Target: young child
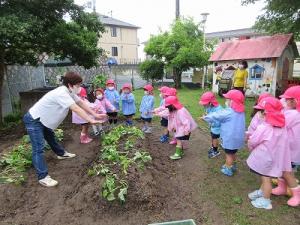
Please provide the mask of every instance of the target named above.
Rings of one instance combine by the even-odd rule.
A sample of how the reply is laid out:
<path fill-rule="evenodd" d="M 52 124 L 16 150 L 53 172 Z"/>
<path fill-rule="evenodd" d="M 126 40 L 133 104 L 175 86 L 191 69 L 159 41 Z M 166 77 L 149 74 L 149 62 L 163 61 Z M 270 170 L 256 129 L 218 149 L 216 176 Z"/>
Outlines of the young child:
<path fill-rule="evenodd" d="M 121 102 L 122 100 L 122 110 L 123 114 L 126 118 L 126 120 L 125 124 L 129 126 L 132 126 L 133 124 L 132 118 L 135 114 L 136 112 L 135 99 L 133 94 L 131 93 L 132 89 L 131 84 L 127 83 L 125 83 L 122 87 Z"/>
<path fill-rule="evenodd" d="M 248 139 L 250 135 L 254 132 L 259 124 L 263 121 L 259 113 L 257 113 L 261 110 L 259 110 L 254 107 L 253 106 L 253 111 L 251 115 L 252 116 L 252 120 L 251 121 L 247 131 L 246 132 L 246 139 Z M 264 93 L 260 95 L 259 96 L 255 104 L 256 105 L 258 105 L 260 101 L 267 97 L 271 97 L 273 96 L 269 93 Z"/>
<path fill-rule="evenodd" d="M 110 124 L 117 124 L 117 119 L 119 108 L 120 96 L 118 92 L 115 87 L 116 86 L 114 80 L 110 79 L 106 81 L 106 89 L 104 92 L 104 94 L 107 100 L 109 100 L 111 104 L 112 104 L 115 108 L 117 110 L 113 111 L 111 109 L 107 109 L 107 114 L 109 118 L 109 120 L 108 118 Z"/>
<path fill-rule="evenodd" d="M 167 108 L 165 106 L 165 100 L 166 96 L 165 94 L 169 88 L 170 87 L 164 86 L 163 86 L 159 89 L 160 93 L 160 96 L 161 100 L 160 105 L 159 107 L 154 109 L 154 115 L 162 117 L 160 122 L 162 127 L 164 128 L 163 135 L 160 136 L 160 142 L 163 143 L 168 142 L 169 138 L 168 123 L 168 119 L 169 112 Z"/>
<path fill-rule="evenodd" d="M 251 171 L 261 176 L 261 187 L 253 192 L 248 194 L 252 205 L 257 208 L 272 209 L 272 206 L 270 198 L 272 190 L 271 177 L 281 177 L 283 171 L 290 167 L 290 161 L 288 146 L 288 135 L 285 126 L 285 118 L 282 112 L 283 107 L 279 100 L 273 97 L 266 97 L 255 106 L 256 109 L 260 110 L 259 115 L 263 121 L 254 131 L 249 138 L 248 143 L 248 147 L 251 152 L 247 160 L 247 163 Z"/>
<path fill-rule="evenodd" d="M 82 144 L 86 144 L 90 143 L 93 139 L 91 139 L 88 135 L 88 122 L 83 119 L 80 117 L 74 112 L 72 112 L 72 123 L 76 124 L 80 124 L 82 128 L 81 130 L 80 139 L 80 143 Z M 87 94 L 86 90 L 82 87 L 80 88 L 80 92 L 78 95 L 81 99 L 89 105 L 91 105 L 91 104 L 87 99 Z"/>
<path fill-rule="evenodd" d="M 205 92 L 201 97 L 199 103 L 200 105 L 204 106 L 207 115 L 208 114 L 212 113 L 223 109 L 219 104 L 215 96 L 212 92 Z M 213 158 L 221 154 L 220 153 L 218 150 L 218 144 L 219 146 L 218 140 L 220 136 L 220 127 L 221 125 L 219 121 L 216 121 L 212 123 L 211 122 L 210 126 L 212 142 L 212 145 L 209 151 L 208 152 L 208 156 L 209 158 Z"/>
<path fill-rule="evenodd" d="M 190 114 L 187 109 L 185 109 L 179 101 L 176 96 L 170 96 L 165 99 L 165 107 L 168 108 L 169 112 L 168 121 L 168 130 L 171 131 L 175 132 L 175 137 L 177 142 L 176 149 L 175 153 L 171 156 L 169 157 L 173 160 L 181 159 L 183 155 L 183 148 L 184 142 L 188 141 L 190 138 L 191 132 L 197 128 L 197 124 L 196 123 Z"/>
<path fill-rule="evenodd" d="M 165 93 L 165 97 L 173 96 L 177 96 L 177 90 L 174 88 L 171 88 L 167 89 Z M 169 143 L 171 145 L 175 145 L 177 144 L 177 140 L 175 136 L 173 138 Z"/>
<path fill-rule="evenodd" d="M 283 110 L 286 120 L 287 137 L 289 148 L 290 158 L 291 164 L 290 166 L 294 167 L 300 164 L 300 86 L 294 86 L 287 89 L 284 94 L 280 97 L 285 99 L 287 109 Z M 287 166 L 283 172 L 282 178 L 278 178 L 278 187 L 273 189 L 272 192 L 273 195 L 287 195 L 287 186 L 289 187 L 292 193 L 292 197 L 288 200 L 287 204 L 290 206 L 295 207 L 300 205 L 300 186 L 298 185 L 294 175 L 290 167 Z M 285 150 L 285 154 L 288 155 L 286 151 Z"/>
<path fill-rule="evenodd" d="M 142 129 L 142 131 L 146 133 L 150 133 L 152 132 L 151 123 L 153 115 L 154 103 L 153 89 L 152 85 L 149 84 L 144 86 L 144 94 L 145 94 L 142 99 L 140 106 L 141 118 L 143 121 L 144 125 Z"/>
<path fill-rule="evenodd" d="M 244 146 L 245 130 L 245 113 L 244 100 L 244 96 L 242 92 L 238 90 L 230 90 L 229 92 L 223 95 L 226 99 L 225 104 L 227 108 L 209 114 L 203 117 L 206 122 L 213 123 L 218 122 L 221 124 L 220 133 L 220 137 L 222 141 L 222 146 L 225 152 L 226 158 L 225 165 L 222 166 L 221 171 L 224 175 L 228 176 L 232 176 L 237 169 L 236 164 L 236 154 L 238 150 Z"/>
<path fill-rule="evenodd" d="M 107 114 L 108 109 L 109 110 L 112 112 L 116 112 L 116 109 L 105 96 L 104 93 L 103 89 L 99 88 L 95 90 L 95 93 L 96 99 L 94 103 L 94 109 L 95 109 L 97 113 L 103 114 Z M 96 135 L 96 136 L 103 132 L 103 129 L 102 124 L 106 122 L 107 122 L 107 118 L 104 119 L 100 121 L 103 122 L 98 125 L 93 125 L 92 128 L 93 126 L 94 135 Z"/>

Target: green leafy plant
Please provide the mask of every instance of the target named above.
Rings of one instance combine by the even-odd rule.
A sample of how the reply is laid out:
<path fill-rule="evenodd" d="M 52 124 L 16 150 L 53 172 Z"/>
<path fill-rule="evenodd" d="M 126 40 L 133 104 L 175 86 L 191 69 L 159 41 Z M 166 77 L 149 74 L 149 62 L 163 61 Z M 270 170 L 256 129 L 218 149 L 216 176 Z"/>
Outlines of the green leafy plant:
<path fill-rule="evenodd" d="M 99 162 L 96 162 L 91 169 L 88 170 L 88 176 L 95 176 L 99 175 L 104 176 L 104 181 L 102 185 L 101 193 L 104 198 L 109 201 L 113 201 L 117 199 L 123 203 L 125 203 L 128 190 L 128 184 L 126 180 L 127 176 L 129 172 L 129 168 L 133 167 L 144 168 L 144 164 L 152 160 L 152 159 L 149 153 L 144 151 L 139 151 L 136 147 L 136 142 L 139 140 L 144 138 L 144 133 L 140 129 L 133 127 L 117 126 L 106 135 L 105 135 L 102 141 L 102 145 L 101 154 L 99 158 Z"/>
<path fill-rule="evenodd" d="M 0 160 L 0 183 L 11 183 L 20 184 L 26 180 L 25 172 L 32 164 L 32 148 L 30 143 L 30 139 L 28 135 L 24 135 L 21 139 L 21 140 L 20 144 L 15 147 L 9 152 L 3 155 Z M 63 130 L 58 128 L 55 132 L 56 139 L 61 141 L 63 138 Z"/>
<path fill-rule="evenodd" d="M 105 88 L 106 84 L 107 77 L 105 77 L 107 76 L 103 74 L 100 74 L 96 75 L 92 81 L 93 85 L 95 89 L 98 88 Z"/>

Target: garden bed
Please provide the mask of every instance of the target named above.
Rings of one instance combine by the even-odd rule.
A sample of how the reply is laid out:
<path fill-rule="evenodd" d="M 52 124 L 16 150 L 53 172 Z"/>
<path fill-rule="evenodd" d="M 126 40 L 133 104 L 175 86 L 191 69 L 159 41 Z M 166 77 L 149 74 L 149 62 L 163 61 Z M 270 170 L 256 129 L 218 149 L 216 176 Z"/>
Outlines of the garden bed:
<path fill-rule="evenodd" d="M 190 146 L 182 160 L 173 162 L 168 158 L 174 151 L 174 147 L 167 144 L 162 144 L 158 141 L 161 130 L 159 126 L 155 125 L 153 134 L 146 135 L 144 139 L 138 139 L 136 145 L 137 149 L 149 152 L 152 160 L 145 164 L 144 169 L 140 169 L 134 166 L 130 167 L 126 180 L 128 188 L 125 202 L 115 201 L 109 201 L 102 197 L 102 185 L 105 180 L 103 176 L 89 176 L 89 170 L 99 163 L 103 162 L 101 158 L 100 141 L 96 140 L 87 145 L 79 145 L 79 128 L 75 126 L 64 127 L 64 145 L 67 150 L 78 155 L 74 159 L 59 161 L 50 150 L 45 153 L 49 169 L 49 174 L 60 182 L 56 188 L 47 188 L 40 186 L 37 182 L 34 170 L 30 168 L 28 172 L 28 178 L 23 185 L 8 184 L 0 185 L 0 225 L 7 225 L 63 225 L 67 224 L 78 225 L 145 225 L 156 223 L 189 219 L 193 219 L 197 225 L 203 224 L 212 225 L 232 224 L 269 225 L 271 220 L 273 225 L 279 225 L 283 224 L 296 225 L 300 224 L 299 208 L 293 209 L 286 206 L 287 197 L 273 198 L 273 210 L 267 211 L 253 209 L 247 197 L 247 193 L 253 190 L 259 185 L 259 178 L 250 172 L 245 164 L 246 151 L 242 151 L 241 159 L 238 164 L 239 170 L 235 177 L 229 178 L 221 175 L 219 169 L 223 162 L 223 154 L 218 158 L 211 160 L 207 159 L 207 149 L 210 145 L 210 139 L 206 131 L 197 130 L 192 134 Z M 120 142 L 122 146 L 129 139 L 125 135 Z M 114 174 L 119 170 L 113 167 Z M 7 144 L 12 140 L 6 140 Z"/>

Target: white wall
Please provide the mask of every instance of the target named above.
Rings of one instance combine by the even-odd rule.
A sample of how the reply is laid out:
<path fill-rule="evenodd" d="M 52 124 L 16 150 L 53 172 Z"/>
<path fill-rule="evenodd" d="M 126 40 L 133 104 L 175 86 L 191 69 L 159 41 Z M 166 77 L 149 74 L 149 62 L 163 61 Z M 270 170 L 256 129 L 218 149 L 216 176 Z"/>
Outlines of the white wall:
<path fill-rule="evenodd" d="M 273 93 L 271 94 L 275 95 L 276 85 L 276 66 L 277 64 L 275 59 L 269 61 L 255 60 L 251 60 L 247 61 L 248 63 L 248 70 L 247 68 L 248 74 L 249 74 L 247 83 L 249 88 L 246 93 L 247 96 L 254 96 L 266 92 Z M 264 73 L 261 80 L 251 80 L 250 78 L 250 74 L 249 69 L 255 65 L 257 65 L 256 64 L 264 68 Z M 218 62 L 218 66 L 222 65 L 223 69 L 231 65 L 235 67 L 237 67 L 238 63 L 237 61 L 227 61 L 225 62 Z M 216 85 L 216 75 L 214 72 L 213 79 L 213 92 L 217 93 L 218 91 L 218 85 Z M 265 86 L 270 83 L 270 87 Z M 215 67 L 214 65 L 214 69 L 215 71 Z"/>

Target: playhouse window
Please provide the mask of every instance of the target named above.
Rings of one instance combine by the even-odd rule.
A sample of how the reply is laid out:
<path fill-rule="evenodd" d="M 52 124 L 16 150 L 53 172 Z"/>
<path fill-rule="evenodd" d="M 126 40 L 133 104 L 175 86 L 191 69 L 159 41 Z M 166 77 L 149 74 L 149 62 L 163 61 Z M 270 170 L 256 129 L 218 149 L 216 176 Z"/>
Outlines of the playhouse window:
<path fill-rule="evenodd" d="M 248 79 L 253 80 L 261 80 L 263 76 L 264 68 L 258 65 L 256 65 L 251 68 L 250 69 L 250 78 Z"/>

